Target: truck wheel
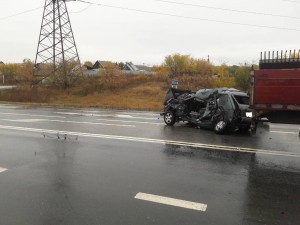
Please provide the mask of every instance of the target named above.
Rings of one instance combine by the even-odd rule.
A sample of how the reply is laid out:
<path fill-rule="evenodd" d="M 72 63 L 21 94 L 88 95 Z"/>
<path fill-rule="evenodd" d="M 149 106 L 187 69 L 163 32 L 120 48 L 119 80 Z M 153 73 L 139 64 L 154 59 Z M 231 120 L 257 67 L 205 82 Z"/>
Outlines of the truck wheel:
<path fill-rule="evenodd" d="M 170 126 L 174 125 L 174 124 L 176 120 L 175 121 L 175 116 L 173 112 L 171 111 L 167 111 L 164 115 L 164 120 L 166 124 Z"/>
<path fill-rule="evenodd" d="M 228 122 L 224 121 L 224 119 L 219 119 L 219 121 L 218 119 L 214 125 L 214 131 L 216 134 L 220 134 L 224 133 L 227 127 L 227 123 Z"/>

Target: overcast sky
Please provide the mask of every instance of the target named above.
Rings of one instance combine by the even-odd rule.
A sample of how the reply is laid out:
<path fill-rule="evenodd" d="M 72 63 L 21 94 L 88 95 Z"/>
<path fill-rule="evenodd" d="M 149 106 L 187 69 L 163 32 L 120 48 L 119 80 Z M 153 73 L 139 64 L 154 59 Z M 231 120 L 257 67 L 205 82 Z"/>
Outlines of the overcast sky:
<path fill-rule="evenodd" d="M 188 54 L 196 58 L 206 58 L 208 54 L 214 64 L 226 63 L 231 65 L 242 63 L 257 63 L 261 51 L 268 50 L 279 50 L 300 49 L 300 0 L 171 0 L 165 2 L 154 0 L 85 0 L 90 2 L 113 6 L 159 13 L 177 15 L 182 17 L 174 17 L 102 6 L 90 5 L 76 1 L 67 2 L 73 29 L 81 61 L 83 62 L 88 60 L 93 62 L 97 60 L 120 61 L 131 61 L 136 64 L 157 65 L 162 63 L 165 56 L 176 53 Z M 34 60 L 36 51 L 45 0 L 0 0 L 0 61 L 7 63 L 21 62 L 25 57 Z M 213 9 L 208 7 L 214 7 L 235 10 L 286 16 L 286 17 L 270 16 Z M 31 12 L 7 18 L 8 16 L 39 7 L 41 8 Z M 257 25 L 265 27 L 238 25 L 233 23 Z M 173 4 L 169 2 L 174 2 L 194 5 Z M 272 29 L 267 27 L 277 27 L 282 29 Z M 192 17 L 195 19 L 181 18 L 183 17 Z M 211 21 L 224 21 L 225 23 Z"/>

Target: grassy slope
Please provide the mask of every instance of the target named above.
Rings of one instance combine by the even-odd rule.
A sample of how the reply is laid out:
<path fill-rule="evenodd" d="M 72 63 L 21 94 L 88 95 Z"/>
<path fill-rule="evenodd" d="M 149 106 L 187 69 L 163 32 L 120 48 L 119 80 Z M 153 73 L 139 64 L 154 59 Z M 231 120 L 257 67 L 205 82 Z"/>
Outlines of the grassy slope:
<path fill-rule="evenodd" d="M 71 89 L 66 91 L 58 90 L 46 90 L 42 89 L 33 91 L 29 89 L 25 89 L 10 91 L 0 92 L 0 101 L 7 102 L 37 103 L 42 104 L 71 106 L 94 107 L 114 108 L 125 109 L 152 110 L 160 110 L 164 107 L 162 103 L 168 88 L 162 88 L 163 84 L 160 82 L 147 82 L 142 84 L 137 84 L 127 88 L 116 91 L 105 90 L 92 93 L 85 96 L 81 96 L 74 94 L 77 91 Z"/>
<path fill-rule="evenodd" d="M 166 93 L 170 86 L 171 81 L 164 78 L 154 77 L 150 78 L 145 76 L 140 76 L 128 78 L 120 76 L 108 81 L 96 79 L 86 79 L 78 86 L 64 90 L 50 87 L 41 87 L 31 88 L 28 86 L 23 86 L 13 90 L 0 91 L 0 101 L 7 102 L 13 102 L 35 104 L 73 106 L 114 108 L 123 109 L 156 110 L 160 111 L 163 107 L 162 103 Z M 197 90 L 201 87 L 221 87 L 225 86 L 230 87 L 234 87 L 234 83 L 232 79 L 211 79 L 199 77 L 184 76 L 179 78 L 181 89 Z"/>
<path fill-rule="evenodd" d="M 94 93 L 90 95 L 81 97 L 67 94 L 58 95 L 55 100 L 52 100 L 48 103 L 53 104 L 76 105 L 91 107 L 121 108 L 126 109 L 133 109 L 156 110 L 160 110 L 162 107 L 162 101 L 165 95 L 166 91 L 162 91 L 155 83 L 145 86 L 145 84 L 130 88 L 118 91 L 104 91 L 100 93 Z"/>

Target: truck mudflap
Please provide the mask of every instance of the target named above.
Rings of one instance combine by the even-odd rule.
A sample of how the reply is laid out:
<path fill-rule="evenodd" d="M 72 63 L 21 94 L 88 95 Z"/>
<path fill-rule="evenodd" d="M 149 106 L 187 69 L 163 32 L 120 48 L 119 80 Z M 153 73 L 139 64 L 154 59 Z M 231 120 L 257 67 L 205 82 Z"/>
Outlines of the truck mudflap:
<path fill-rule="evenodd" d="M 257 130 L 257 126 L 258 122 L 256 118 L 252 118 L 250 128 L 250 133 L 251 135 L 255 135 Z"/>

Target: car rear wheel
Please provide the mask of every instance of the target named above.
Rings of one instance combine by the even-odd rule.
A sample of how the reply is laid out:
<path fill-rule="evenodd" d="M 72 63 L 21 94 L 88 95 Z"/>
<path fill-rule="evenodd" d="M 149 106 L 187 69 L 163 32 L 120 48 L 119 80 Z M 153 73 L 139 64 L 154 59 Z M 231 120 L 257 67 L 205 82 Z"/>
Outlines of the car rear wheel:
<path fill-rule="evenodd" d="M 217 134 L 221 134 L 225 132 L 227 127 L 227 123 L 223 118 L 218 120 L 217 120 L 214 126 L 214 132 Z"/>
<path fill-rule="evenodd" d="M 164 115 L 164 120 L 166 124 L 170 126 L 174 125 L 175 121 L 175 116 L 173 112 L 171 111 L 167 111 Z"/>

